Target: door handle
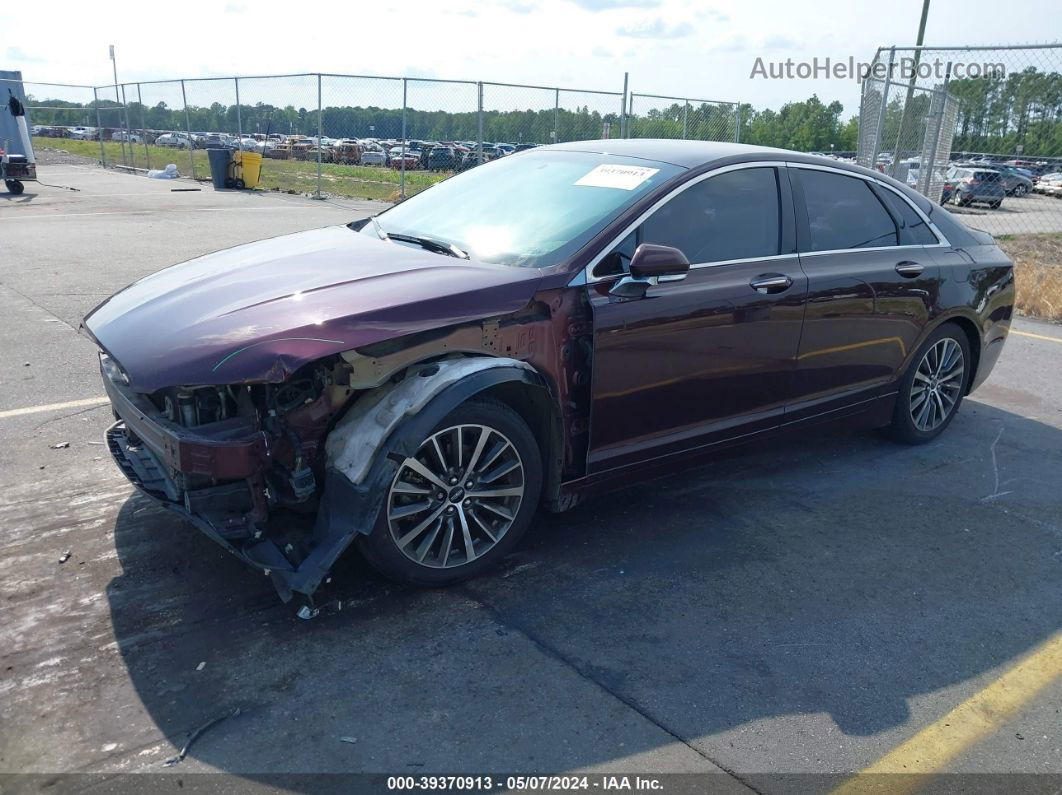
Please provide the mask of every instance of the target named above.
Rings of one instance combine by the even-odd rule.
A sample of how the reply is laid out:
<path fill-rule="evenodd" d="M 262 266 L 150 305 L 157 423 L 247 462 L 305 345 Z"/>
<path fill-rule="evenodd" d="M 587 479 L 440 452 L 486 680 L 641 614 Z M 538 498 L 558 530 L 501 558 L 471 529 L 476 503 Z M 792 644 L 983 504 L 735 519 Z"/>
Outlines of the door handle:
<path fill-rule="evenodd" d="M 772 273 L 767 273 L 756 277 L 750 281 L 750 287 L 761 293 L 766 294 L 782 292 L 789 288 L 794 283 L 791 278 L 782 274 Z"/>
<path fill-rule="evenodd" d="M 902 276 L 908 278 L 913 278 L 923 273 L 924 267 L 919 263 L 911 261 L 900 261 L 895 268 L 896 272 Z"/>

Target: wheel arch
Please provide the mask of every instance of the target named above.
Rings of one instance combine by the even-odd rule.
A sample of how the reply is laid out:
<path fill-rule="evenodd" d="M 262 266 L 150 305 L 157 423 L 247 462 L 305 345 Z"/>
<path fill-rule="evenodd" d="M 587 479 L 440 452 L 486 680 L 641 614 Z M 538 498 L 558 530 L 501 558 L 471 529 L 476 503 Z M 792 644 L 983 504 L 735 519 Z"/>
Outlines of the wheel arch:
<path fill-rule="evenodd" d="M 476 396 L 489 396 L 506 404 L 527 421 L 534 435 L 541 440 L 540 432 L 547 427 L 550 440 L 558 438 L 560 424 L 549 385 L 533 366 L 521 360 L 491 356 L 461 356 L 409 366 L 403 378 L 367 392 L 356 400 L 325 440 L 325 486 L 313 532 L 313 549 L 290 578 L 290 590 L 310 594 L 318 587 L 335 561 L 359 533 L 370 534 L 390 482 L 402 461 L 415 453 L 421 441 L 456 407 Z M 549 458 L 543 457 L 544 465 L 559 455 L 551 440 Z M 551 464 L 544 470 L 553 481 L 558 477 Z"/>
<path fill-rule="evenodd" d="M 897 372 L 896 377 L 897 383 L 914 363 L 916 355 L 929 337 L 935 333 L 943 326 L 947 324 L 955 325 L 964 333 L 969 344 L 972 359 L 971 366 L 971 373 L 964 394 L 969 394 L 971 387 L 974 383 L 980 362 L 983 343 L 976 318 L 972 311 L 967 308 L 966 312 L 959 308 L 940 315 L 935 318 L 925 326 L 915 343 L 908 349 L 902 366 Z"/>
<path fill-rule="evenodd" d="M 965 335 L 968 341 L 971 357 L 970 375 L 967 381 L 965 394 L 969 394 L 971 387 L 975 382 L 976 377 L 981 358 L 982 340 L 977 323 L 969 317 L 958 312 L 942 318 L 928 333 L 933 333 L 946 324 L 956 325 Z"/>

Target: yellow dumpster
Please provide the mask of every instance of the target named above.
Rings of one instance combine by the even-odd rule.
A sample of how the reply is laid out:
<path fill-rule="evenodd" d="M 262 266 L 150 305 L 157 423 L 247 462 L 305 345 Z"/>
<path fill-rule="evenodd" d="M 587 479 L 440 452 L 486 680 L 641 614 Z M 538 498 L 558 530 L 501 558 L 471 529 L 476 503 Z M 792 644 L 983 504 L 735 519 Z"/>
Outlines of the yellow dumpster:
<path fill-rule="evenodd" d="M 233 153 L 232 173 L 233 187 L 250 189 L 256 187 L 260 181 L 262 158 L 262 154 L 239 150 Z"/>

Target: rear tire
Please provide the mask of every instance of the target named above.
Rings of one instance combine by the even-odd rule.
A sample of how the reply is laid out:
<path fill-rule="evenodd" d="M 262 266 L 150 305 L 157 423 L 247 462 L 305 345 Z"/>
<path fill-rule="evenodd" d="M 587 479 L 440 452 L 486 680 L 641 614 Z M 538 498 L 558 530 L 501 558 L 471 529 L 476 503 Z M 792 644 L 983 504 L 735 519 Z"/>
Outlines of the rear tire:
<path fill-rule="evenodd" d="M 534 436 L 522 418 L 505 404 L 482 398 L 468 401 L 449 414 L 421 444 L 413 457 L 405 460 L 394 477 L 371 533 L 357 537 L 356 543 L 369 563 L 386 577 L 407 584 L 426 587 L 446 586 L 472 578 L 494 567 L 516 546 L 531 522 L 538 505 L 542 482 L 542 457 Z"/>
<path fill-rule="evenodd" d="M 1023 184 L 1018 184 L 1014 189 L 1012 193 L 1015 197 L 1021 197 L 1025 196 L 1028 192 L 1028 187 Z"/>
<path fill-rule="evenodd" d="M 5 184 L 9 192 L 14 195 L 21 195 L 24 191 L 24 185 L 21 181 L 15 180 L 6 180 Z"/>
<path fill-rule="evenodd" d="M 972 360 L 969 342 L 963 330 L 953 323 L 945 323 L 932 334 L 918 350 L 900 383 L 892 421 L 886 430 L 889 436 L 897 441 L 909 444 L 924 444 L 938 437 L 952 421 L 960 406 L 972 373 Z"/>

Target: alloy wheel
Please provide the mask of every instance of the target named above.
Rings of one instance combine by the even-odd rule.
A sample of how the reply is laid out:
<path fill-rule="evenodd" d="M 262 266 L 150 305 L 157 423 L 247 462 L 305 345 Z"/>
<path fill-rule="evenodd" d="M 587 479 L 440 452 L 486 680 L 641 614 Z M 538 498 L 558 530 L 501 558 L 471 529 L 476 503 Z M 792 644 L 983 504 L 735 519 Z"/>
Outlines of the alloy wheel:
<path fill-rule="evenodd" d="M 519 512 L 525 488 L 523 463 L 516 448 L 506 436 L 495 429 L 482 425 L 462 424 L 440 430 L 424 441 L 414 456 L 404 460 L 392 483 L 387 500 L 387 522 L 393 541 L 406 557 L 420 565 L 433 568 L 452 568 L 470 563 L 492 549 L 511 528 Z"/>
<path fill-rule="evenodd" d="M 949 337 L 944 337 L 931 346 L 920 362 L 915 372 L 910 391 L 910 414 L 915 427 L 920 431 L 929 432 L 940 426 L 950 415 L 960 398 L 964 380 L 964 358 L 962 349 L 957 341 Z"/>

